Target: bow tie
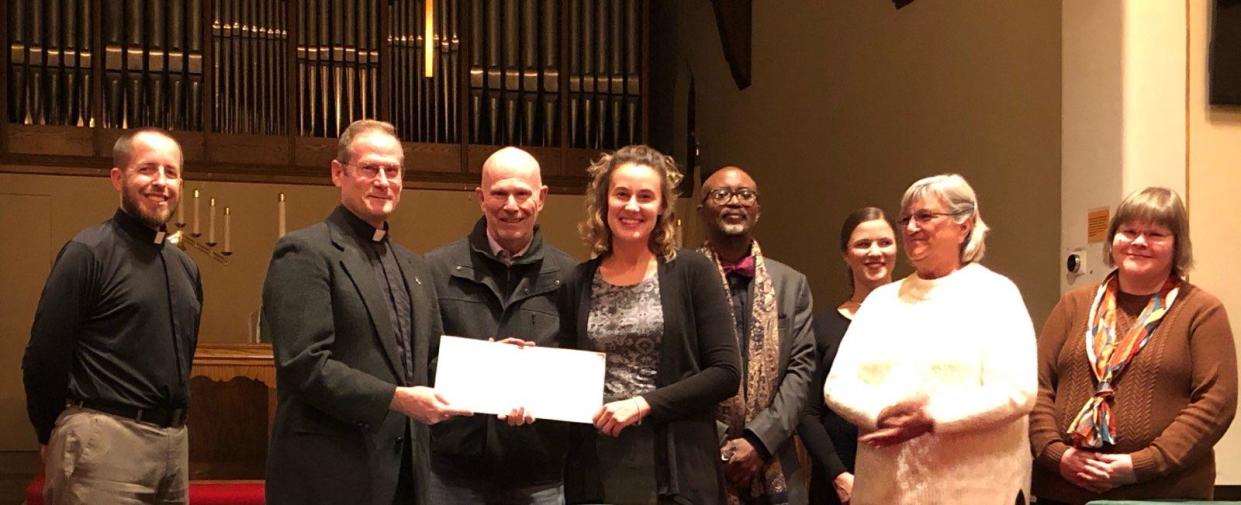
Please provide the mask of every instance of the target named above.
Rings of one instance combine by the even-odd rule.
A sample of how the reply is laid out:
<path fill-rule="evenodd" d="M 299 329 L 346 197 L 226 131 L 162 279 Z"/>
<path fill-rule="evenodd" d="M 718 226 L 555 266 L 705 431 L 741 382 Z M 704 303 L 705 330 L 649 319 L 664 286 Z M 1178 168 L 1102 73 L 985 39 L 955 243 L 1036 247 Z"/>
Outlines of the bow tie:
<path fill-rule="evenodd" d="M 756 266 L 754 256 L 751 255 L 744 258 L 740 261 L 736 263 L 728 263 L 721 261 L 721 266 L 725 275 L 734 273 L 747 278 L 754 279 Z"/>

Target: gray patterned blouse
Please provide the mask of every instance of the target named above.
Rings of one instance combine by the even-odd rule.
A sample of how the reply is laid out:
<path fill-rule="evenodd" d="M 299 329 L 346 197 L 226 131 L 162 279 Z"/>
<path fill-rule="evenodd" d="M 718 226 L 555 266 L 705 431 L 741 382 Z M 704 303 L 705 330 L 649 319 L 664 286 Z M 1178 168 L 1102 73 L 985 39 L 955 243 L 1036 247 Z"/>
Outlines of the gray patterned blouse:
<path fill-rule="evenodd" d="M 654 275 L 632 286 L 615 286 L 605 281 L 597 270 L 592 283 L 592 302 L 587 324 L 587 340 L 592 350 L 607 353 L 606 364 L 604 402 L 626 399 L 655 389 L 659 360 L 659 350 L 664 324 L 658 277 Z"/>

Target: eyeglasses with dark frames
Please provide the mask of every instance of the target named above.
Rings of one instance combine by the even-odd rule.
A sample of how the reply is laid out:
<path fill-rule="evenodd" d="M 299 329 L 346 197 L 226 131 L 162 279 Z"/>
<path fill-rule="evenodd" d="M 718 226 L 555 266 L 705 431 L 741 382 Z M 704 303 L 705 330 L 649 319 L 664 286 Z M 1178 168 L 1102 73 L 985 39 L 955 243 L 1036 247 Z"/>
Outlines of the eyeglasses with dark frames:
<path fill-rule="evenodd" d="M 707 191 L 704 199 L 708 199 L 717 205 L 725 205 L 732 199 L 736 197 L 738 204 L 745 206 L 750 206 L 756 203 L 758 198 L 758 194 L 755 190 L 745 187 L 736 189 L 724 188 L 718 188 Z"/>

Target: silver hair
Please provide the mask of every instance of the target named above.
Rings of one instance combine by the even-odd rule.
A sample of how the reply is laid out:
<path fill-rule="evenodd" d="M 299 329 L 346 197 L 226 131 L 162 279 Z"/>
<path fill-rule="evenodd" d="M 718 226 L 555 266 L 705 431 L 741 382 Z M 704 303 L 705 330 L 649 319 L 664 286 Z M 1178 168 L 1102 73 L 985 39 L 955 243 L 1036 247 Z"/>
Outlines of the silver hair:
<path fill-rule="evenodd" d="M 940 199 L 947 207 L 947 212 L 956 224 L 973 221 L 972 231 L 961 246 L 960 252 L 962 265 L 981 261 L 985 254 L 985 241 L 989 228 L 982 219 L 975 191 L 963 177 L 957 174 L 941 174 L 920 179 L 911 185 L 905 192 L 901 202 L 902 212 L 906 212 L 911 204 L 930 195 Z"/>

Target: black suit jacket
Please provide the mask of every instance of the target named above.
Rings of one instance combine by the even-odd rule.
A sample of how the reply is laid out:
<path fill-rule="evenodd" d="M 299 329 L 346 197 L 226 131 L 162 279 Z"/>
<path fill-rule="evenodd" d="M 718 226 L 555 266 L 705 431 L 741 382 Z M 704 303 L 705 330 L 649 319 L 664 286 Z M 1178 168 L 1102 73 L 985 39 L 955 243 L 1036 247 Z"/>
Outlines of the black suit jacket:
<path fill-rule="evenodd" d="M 350 228 L 348 211 L 340 207 L 323 222 L 288 234 L 277 243 L 263 289 L 263 334 L 271 338 L 276 361 L 278 405 L 269 447 L 266 490 L 268 504 L 391 504 L 397 487 L 404 444 L 412 444 L 413 480 L 418 504 L 430 503 L 426 498 L 429 438 L 427 428 L 388 408 L 397 386 L 426 385 L 430 343 L 442 333 L 431 274 L 422 258 L 393 243 L 391 249 L 399 263 L 409 291 L 413 316 L 411 335 L 415 367 L 412 384 L 405 382 L 389 307 L 356 233 Z"/>

